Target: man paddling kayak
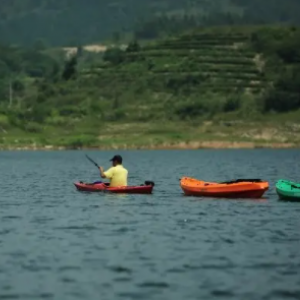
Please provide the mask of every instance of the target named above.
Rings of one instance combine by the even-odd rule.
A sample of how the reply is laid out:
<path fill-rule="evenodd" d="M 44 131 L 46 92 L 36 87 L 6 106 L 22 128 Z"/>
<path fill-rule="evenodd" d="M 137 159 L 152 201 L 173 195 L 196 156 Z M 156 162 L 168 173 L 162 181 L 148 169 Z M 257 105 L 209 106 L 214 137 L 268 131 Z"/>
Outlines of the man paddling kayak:
<path fill-rule="evenodd" d="M 106 171 L 104 171 L 103 167 L 99 167 L 100 173 L 101 178 L 106 178 L 110 180 L 110 187 L 114 187 L 127 186 L 127 181 L 128 173 L 127 169 L 124 168 L 122 164 L 123 159 L 120 155 L 116 155 L 110 160 L 112 163 L 112 167 Z"/>

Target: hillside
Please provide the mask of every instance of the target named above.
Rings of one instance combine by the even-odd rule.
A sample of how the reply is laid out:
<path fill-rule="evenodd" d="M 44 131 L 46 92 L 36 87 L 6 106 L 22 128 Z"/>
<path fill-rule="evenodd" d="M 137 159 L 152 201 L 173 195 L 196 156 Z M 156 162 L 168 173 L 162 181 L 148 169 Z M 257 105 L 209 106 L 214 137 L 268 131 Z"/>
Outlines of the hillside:
<path fill-rule="evenodd" d="M 134 32 L 140 37 L 144 36 L 157 38 L 157 32 L 169 34 L 181 30 L 185 30 L 198 25 L 212 25 L 255 24 L 282 22 L 293 24 L 299 24 L 300 16 L 300 2 L 296 0 L 288 0 L 284 1 L 270 0 L 261 1 L 255 0 L 197 0 L 193 1 L 185 0 L 121 0 L 112 2 L 107 0 L 91 0 L 87 1 L 79 0 L 1 0 L 0 11 L 0 38 L 2 42 L 26 45 L 31 45 L 39 40 L 49 45 L 74 46 L 74 45 L 98 42 L 108 38 L 125 38 L 125 36 Z M 147 32 L 154 28 L 158 28 L 154 34 Z"/>
<path fill-rule="evenodd" d="M 171 38 L 142 46 L 134 43 L 130 44 L 127 51 L 121 51 L 115 48 L 108 50 L 103 59 L 108 62 L 82 72 L 83 77 L 96 84 L 102 94 L 115 99 L 127 97 L 126 100 L 118 101 L 118 107 L 122 108 L 128 115 L 139 120 L 151 120 L 152 116 L 171 119 L 175 116 L 183 119 L 207 113 L 213 110 L 222 111 L 221 105 L 225 110 L 235 110 L 245 105 L 260 110 L 264 109 L 263 99 L 260 103 L 261 107 L 257 107 L 250 101 L 261 99 L 267 89 L 271 88 L 278 69 L 284 70 L 285 59 L 292 60 L 292 65 L 297 66 L 299 62 L 299 53 L 293 55 L 289 47 L 297 47 L 295 41 L 295 45 L 284 44 L 286 39 L 293 39 L 299 37 L 299 30 L 295 31 L 288 28 L 269 28 L 219 27 L 221 28 L 196 30 L 187 34 L 183 34 L 176 38 Z M 283 44 L 273 45 L 275 38 L 280 38 Z M 136 106 L 139 101 L 141 106 L 137 118 Z M 281 57 L 274 57 L 276 50 Z M 113 81 L 114 89 L 110 89 Z M 260 51 L 266 51 L 265 55 Z"/>
<path fill-rule="evenodd" d="M 6 64 L 8 72 L 5 76 L 8 80 L 0 82 L 0 129 L 3 133 L 0 142 L 4 146 L 31 144 L 76 147 L 86 146 L 105 147 L 155 147 L 159 145 L 168 146 L 189 143 L 195 147 L 200 147 L 210 142 L 238 142 L 253 145 L 292 145 L 300 143 L 300 71 L 300 29 L 293 27 L 217 27 L 195 30 L 170 38 L 142 44 L 137 41 L 131 41 L 125 50 L 115 47 L 107 49 L 104 53 L 92 53 L 79 48 L 77 55 L 62 64 L 63 54 L 58 50 L 53 49 L 41 50 L 36 49 L 24 50 L 17 48 L 0 49 L 0 63 Z M 11 93 L 7 92 L 10 81 Z"/>

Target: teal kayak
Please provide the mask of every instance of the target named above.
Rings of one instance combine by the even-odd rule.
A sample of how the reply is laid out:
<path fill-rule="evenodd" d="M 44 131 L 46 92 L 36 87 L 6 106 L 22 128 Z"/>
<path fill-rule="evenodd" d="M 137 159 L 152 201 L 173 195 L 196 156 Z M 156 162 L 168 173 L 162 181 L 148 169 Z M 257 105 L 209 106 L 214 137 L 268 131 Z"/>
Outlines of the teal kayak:
<path fill-rule="evenodd" d="M 281 200 L 296 201 L 300 201 L 300 184 L 291 181 L 285 180 L 279 180 L 276 184 L 276 190 Z"/>

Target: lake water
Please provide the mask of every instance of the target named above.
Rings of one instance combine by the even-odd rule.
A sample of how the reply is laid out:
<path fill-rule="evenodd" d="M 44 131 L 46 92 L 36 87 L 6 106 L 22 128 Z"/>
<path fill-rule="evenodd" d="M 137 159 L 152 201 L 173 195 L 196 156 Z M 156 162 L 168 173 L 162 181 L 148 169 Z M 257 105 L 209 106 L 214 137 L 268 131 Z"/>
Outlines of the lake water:
<path fill-rule="evenodd" d="M 115 152 L 109 151 L 27 152 L 0 152 L 0 299 L 116 300 L 127 299 L 151 300 L 218 299 L 254 300 L 265 299 L 300 299 L 300 203 L 287 203 L 278 201 L 274 186 L 277 179 L 286 178 L 300 181 L 300 150 L 195 150 L 191 151 L 118 151 L 123 157 L 130 174 L 130 184 L 141 184 L 145 180 L 153 180 L 156 184 L 153 195 L 133 195 L 89 194 L 77 192 L 72 183 L 77 180 L 90 181 L 99 179 L 97 170 L 83 155 L 87 153 L 105 167 L 109 166 L 109 160 Z M 237 178 L 262 178 L 270 182 L 270 189 L 262 200 L 233 200 L 184 197 L 179 185 L 179 178 L 185 175 L 207 180 L 222 181 Z"/>

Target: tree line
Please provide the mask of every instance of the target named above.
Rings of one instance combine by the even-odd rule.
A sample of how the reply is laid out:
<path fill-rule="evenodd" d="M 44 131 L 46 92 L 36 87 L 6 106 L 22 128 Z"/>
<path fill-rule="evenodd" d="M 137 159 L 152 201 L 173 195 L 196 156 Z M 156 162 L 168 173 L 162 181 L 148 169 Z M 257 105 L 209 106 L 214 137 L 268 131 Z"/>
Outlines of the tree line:
<path fill-rule="evenodd" d="M 162 34 L 171 34 L 196 26 L 247 24 L 267 24 L 272 23 L 299 24 L 300 4 L 299 0 L 288 0 L 284 1 L 268 0 L 263 1 L 253 0 L 232 0 L 224 2 L 223 0 L 198 0 L 194 1 L 182 0 L 126 0 L 112 2 L 108 0 L 90 0 L 88 6 L 84 0 L 26 0 L 14 0 L 6 1 L 2 0 L 0 7 L 0 40 L 10 43 L 22 45 L 33 45 L 38 39 L 43 39 L 47 46 L 73 46 L 101 41 L 110 38 L 116 31 L 123 37 L 133 33 L 139 38 L 155 38 Z"/>

